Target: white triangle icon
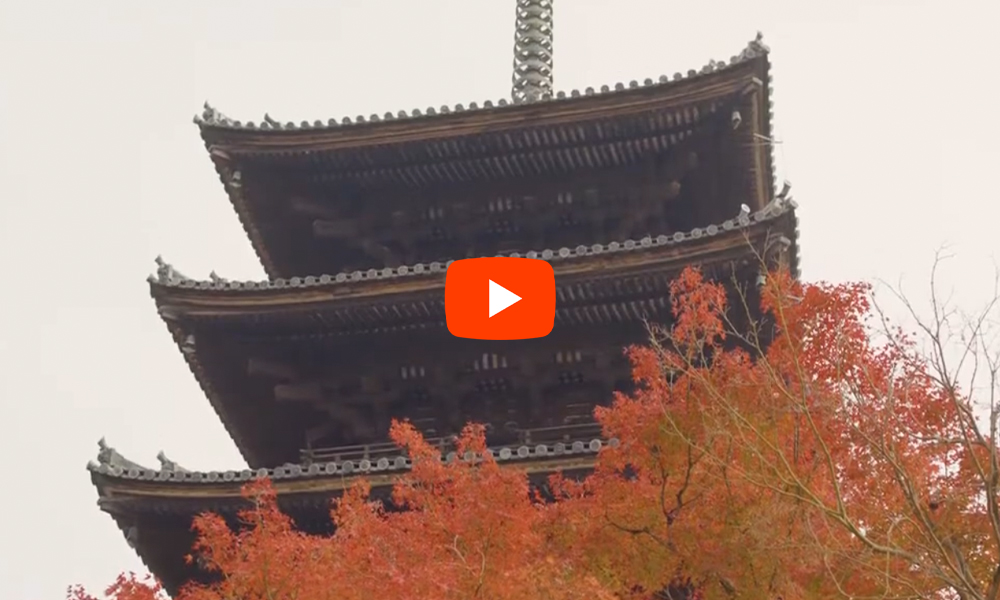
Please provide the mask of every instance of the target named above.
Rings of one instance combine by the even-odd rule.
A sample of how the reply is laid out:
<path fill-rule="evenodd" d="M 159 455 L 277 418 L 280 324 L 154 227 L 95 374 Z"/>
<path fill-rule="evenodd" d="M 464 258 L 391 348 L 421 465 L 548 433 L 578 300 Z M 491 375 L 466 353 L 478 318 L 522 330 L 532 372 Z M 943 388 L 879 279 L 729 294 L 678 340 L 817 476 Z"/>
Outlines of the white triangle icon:
<path fill-rule="evenodd" d="M 489 316 L 490 318 L 523 299 L 491 280 L 489 280 Z"/>

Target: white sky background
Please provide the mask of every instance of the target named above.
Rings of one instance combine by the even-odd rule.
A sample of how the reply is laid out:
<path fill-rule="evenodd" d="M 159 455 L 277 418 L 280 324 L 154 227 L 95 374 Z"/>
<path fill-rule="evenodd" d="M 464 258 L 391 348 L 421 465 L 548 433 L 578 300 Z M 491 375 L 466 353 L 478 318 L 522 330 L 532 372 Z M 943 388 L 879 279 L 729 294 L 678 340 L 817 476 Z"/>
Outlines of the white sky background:
<path fill-rule="evenodd" d="M 244 465 L 154 310 L 145 281 L 159 252 L 188 276 L 261 279 L 262 272 L 191 120 L 205 99 L 234 119 L 259 121 L 265 111 L 281 121 L 352 116 L 508 97 L 512 60 L 514 0 L 387 0 L 307 2 L 188 2 L 0 0 L 0 454 L 4 466 L 0 489 L 0 599 L 19 600 L 61 598 L 66 585 L 77 581 L 100 589 L 122 570 L 143 568 L 109 517 L 98 510 L 86 467 L 101 436 L 132 460 L 155 467 L 159 449 L 190 469 L 238 468 Z M 803 276 L 809 280 L 900 279 L 921 298 L 935 249 L 947 243 L 956 255 L 947 273 L 957 301 L 973 309 L 989 291 L 994 260 L 999 259 L 1000 86 L 996 39 L 1000 2 L 989 0 L 918 1 L 848 0 L 698 1 L 558 0 L 555 9 L 555 81 L 562 91 L 680 72 L 738 53 L 760 28 L 772 52 L 779 176 L 790 178 L 799 207 Z"/>

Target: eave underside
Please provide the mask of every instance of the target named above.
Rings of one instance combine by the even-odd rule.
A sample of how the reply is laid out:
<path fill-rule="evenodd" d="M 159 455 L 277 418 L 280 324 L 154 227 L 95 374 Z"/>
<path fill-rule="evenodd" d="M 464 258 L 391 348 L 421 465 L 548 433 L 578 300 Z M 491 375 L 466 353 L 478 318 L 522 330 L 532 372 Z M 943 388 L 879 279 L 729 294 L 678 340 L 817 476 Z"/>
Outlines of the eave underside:
<path fill-rule="evenodd" d="M 400 213 L 394 199 L 402 199 L 413 212 L 400 230 L 409 231 L 420 214 L 438 214 L 441 194 L 460 191 L 484 206 L 529 188 L 607 171 L 645 169 L 690 140 L 721 124 L 728 126 L 732 110 L 741 112 L 744 125 L 727 142 L 739 156 L 729 176 L 748 184 L 739 199 L 759 209 L 772 195 L 770 132 L 767 58 L 762 54 L 689 80 L 550 102 L 340 128 L 264 131 L 203 126 L 203 135 L 226 189 L 270 278 L 302 276 L 334 271 L 348 264 L 392 266 L 420 254 L 419 245 L 386 250 L 378 240 L 361 240 L 379 249 L 352 259 L 352 245 L 340 246 L 325 233 L 317 237 L 303 218 L 338 221 L 352 203 L 370 207 L 365 210 Z M 330 265 L 316 262 L 315 256 L 330 256 Z"/>

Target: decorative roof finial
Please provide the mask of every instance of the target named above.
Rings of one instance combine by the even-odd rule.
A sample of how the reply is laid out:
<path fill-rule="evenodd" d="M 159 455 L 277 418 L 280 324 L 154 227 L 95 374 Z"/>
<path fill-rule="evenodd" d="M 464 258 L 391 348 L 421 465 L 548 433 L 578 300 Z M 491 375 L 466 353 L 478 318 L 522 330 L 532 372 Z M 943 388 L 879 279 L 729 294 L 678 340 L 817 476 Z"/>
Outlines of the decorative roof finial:
<path fill-rule="evenodd" d="M 233 121 L 206 101 L 203 106 L 203 110 L 201 114 L 195 116 L 194 122 L 199 124 L 214 125 L 229 125 Z"/>
<path fill-rule="evenodd" d="M 157 282 L 164 285 L 175 285 L 187 279 L 183 274 L 178 271 L 171 265 L 163 260 L 161 256 L 154 258 L 157 265 L 157 271 L 155 281 L 152 277 L 148 280 Z"/>
<path fill-rule="evenodd" d="M 161 466 L 161 471 L 174 472 L 189 472 L 176 462 L 169 459 L 162 450 L 157 454 L 157 458 Z"/>
<path fill-rule="evenodd" d="M 553 0 L 517 0 L 516 25 L 512 85 L 512 99 L 515 103 L 536 101 L 552 95 L 553 83 Z"/>
<path fill-rule="evenodd" d="M 144 469 L 146 468 L 127 459 L 119 453 L 112 447 L 108 445 L 103 436 L 98 442 L 99 450 L 97 461 L 99 465 L 105 465 L 109 467 L 116 467 L 124 469 Z"/>
<path fill-rule="evenodd" d="M 769 53 L 770 49 L 763 41 L 763 36 L 762 32 L 758 31 L 754 40 L 750 41 L 747 46 L 741 54 L 739 58 L 742 60 L 746 60 L 758 57 Z"/>

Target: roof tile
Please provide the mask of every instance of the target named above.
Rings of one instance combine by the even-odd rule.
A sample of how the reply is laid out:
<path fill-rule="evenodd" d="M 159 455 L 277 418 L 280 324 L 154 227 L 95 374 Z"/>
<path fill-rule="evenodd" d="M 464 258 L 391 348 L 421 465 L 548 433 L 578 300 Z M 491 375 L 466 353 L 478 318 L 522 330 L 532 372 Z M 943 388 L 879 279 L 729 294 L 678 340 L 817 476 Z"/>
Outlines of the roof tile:
<path fill-rule="evenodd" d="M 272 468 L 267 468 L 218 471 L 189 471 L 169 469 L 152 469 L 135 466 L 128 468 L 115 464 L 89 462 L 87 468 L 92 473 L 119 479 L 199 484 L 212 484 L 222 482 L 240 482 L 263 478 L 280 479 L 306 479 L 332 476 L 381 472 L 408 471 L 412 468 L 412 461 L 406 456 L 399 455 L 394 457 L 383 457 L 373 460 L 363 459 L 319 462 L 306 464 L 291 463 Z M 589 455 L 597 454 L 604 446 L 616 447 L 619 443 L 617 438 L 606 439 L 595 438 L 586 442 L 579 440 L 569 443 L 560 442 L 552 444 L 522 445 L 515 447 L 502 447 L 488 448 L 487 452 L 498 462 L 520 461 L 576 454 Z M 468 461 L 479 460 L 477 456 L 468 452 L 460 458 L 454 451 L 441 457 L 442 462 L 449 463 L 459 460 Z"/>

